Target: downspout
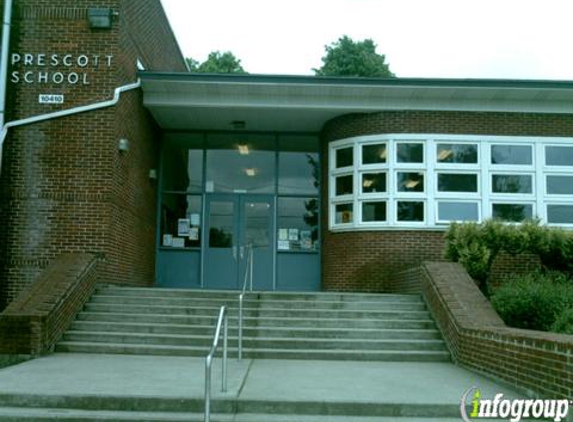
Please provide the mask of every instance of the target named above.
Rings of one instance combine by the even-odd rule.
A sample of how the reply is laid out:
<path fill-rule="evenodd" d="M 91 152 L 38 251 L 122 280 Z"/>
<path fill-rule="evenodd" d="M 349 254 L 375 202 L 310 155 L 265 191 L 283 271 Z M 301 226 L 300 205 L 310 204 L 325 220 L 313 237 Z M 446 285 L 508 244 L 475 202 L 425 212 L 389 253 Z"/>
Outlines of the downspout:
<path fill-rule="evenodd" d="M 21 126 L 62 117 L 94 110 L 110 107 L 116 105 L 119 101 L 121 93 L 139 88 L 141 85 L 141 80 L 138 78 L 136 82 L 115 88 L 113 99 L 100 102 L 46 114 L 34 116 L 23 119 L 12 121 L 5 124 L 2 128 L 0 134 L 0 152 L 9 129 L 14 127 Z"/>
<path fill-rule="evenodd" d="M 5 116 L 7 84 L 8 58 L 9 54 L 10 36 L 12 13 L 12 0 L 5 0 L 4 3 L 3 22 L 2 37 L 2 42 L 0 56 L 0 128 L 4 128 Z M 0 138 L 0 172 L 1 174 L 2 156 L 2 150 L 5 135 Z"/>

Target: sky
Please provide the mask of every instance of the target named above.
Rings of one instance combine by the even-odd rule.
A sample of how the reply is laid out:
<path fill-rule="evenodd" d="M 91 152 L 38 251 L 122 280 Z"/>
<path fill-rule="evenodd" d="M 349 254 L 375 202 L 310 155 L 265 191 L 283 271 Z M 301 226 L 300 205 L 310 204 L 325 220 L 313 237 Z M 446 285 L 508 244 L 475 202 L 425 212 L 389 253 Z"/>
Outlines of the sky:
<path fill-rule="evenodd" d="M 246 72 L 257 74 L 313 75 L 312 69 L 321 66 L 326 47 L 346 34 L 356 41 L 371 38 L 377 45 L 377 53 L 385 55 L 391 70 L 399 77 L 573 80 L 573 0 L 287 0 L 161 0 L 184 55 L 203 62 L 211 51 L 230 51 L 238 58 Z"/>

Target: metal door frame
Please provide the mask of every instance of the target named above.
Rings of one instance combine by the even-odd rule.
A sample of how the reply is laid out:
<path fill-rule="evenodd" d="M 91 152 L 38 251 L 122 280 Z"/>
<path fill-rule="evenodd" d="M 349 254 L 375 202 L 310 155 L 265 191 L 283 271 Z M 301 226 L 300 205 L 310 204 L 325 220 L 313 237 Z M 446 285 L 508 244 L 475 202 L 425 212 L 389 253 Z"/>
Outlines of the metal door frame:
<path fill-rule="evenodd" d="M 258 201 L 270 203 L 269 219 L 270 217 L 270 228 L 269 239 L 272 258 L 270 263 L 271 267 L 272 281 L 272 291 L 276 291 L 277 261 L 276 238 L 277 216 L 277 198 L 275 194 L 223 193 L 208 193 L 203 196 L 203 209 L 201 259 L 201 288 L 207 288 L 206 283 L 205 270 L 207 261 L 209 258 L 208 249 L 210 233 L 210 221 L 211 202 L 215 201 L 226 201 L 234 203 L 234 211 L 233 220 L 234 224 L 233 247 L 236 247 L 237 286 L 238 290 L 243 275 L 241 270 L 242 266 L 240 254 L 241 244 L 245 242 L 245 221 L 243 209 L 246 202 L 256 202 Z M 254 265 L 258 265 L 255 260 Z"/>

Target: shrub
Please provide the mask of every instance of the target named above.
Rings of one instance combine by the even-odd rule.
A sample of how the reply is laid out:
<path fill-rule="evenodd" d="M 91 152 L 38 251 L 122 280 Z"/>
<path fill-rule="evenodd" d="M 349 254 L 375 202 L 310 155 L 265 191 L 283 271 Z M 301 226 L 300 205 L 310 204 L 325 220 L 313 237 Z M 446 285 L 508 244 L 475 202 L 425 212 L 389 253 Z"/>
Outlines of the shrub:
<path fill-rule="evenodd" d="M 517 225 L 511 225 L 495 220 L 488 220 L 481 224 L 473 223 L 451 224 L 445 236 L 446 244 L 445 255 L 447 259 L 458 262 L 464 266 L 471 277 L 477 281 L 485 295 L 489 294 L 488 280 L 492 265 L 499 252 L 504 251 L 514 255 L 526 252 L 536 254 L 540 259 L 542 265 L 545 269 L 561 271 L 573 275 L 573 234 L 557 228 L 549 228 L 545 226 L 540 226 L 538 220 L 529 220 Z"/>
<path fill-rule="evenodd" d="M 554 323 L 551 328 L 551 331 L 558 333 L 569 334 L 573 335 L 573 307 L 569 307 L 571 308 L 566 309 L 559 315 Z"/>
<path fill-rule="evenodd" d="M 553 272 L 544 273 L 538 272 L 515 278 L 497 289 L 491 298 L 492 305 L 506 324 L 513 327 L 536 330 L 549 331 L 565 311 L 573 307 L 573 284 L 563 273 Z M 567 320 L 562 324 L 566 325 Z"/>

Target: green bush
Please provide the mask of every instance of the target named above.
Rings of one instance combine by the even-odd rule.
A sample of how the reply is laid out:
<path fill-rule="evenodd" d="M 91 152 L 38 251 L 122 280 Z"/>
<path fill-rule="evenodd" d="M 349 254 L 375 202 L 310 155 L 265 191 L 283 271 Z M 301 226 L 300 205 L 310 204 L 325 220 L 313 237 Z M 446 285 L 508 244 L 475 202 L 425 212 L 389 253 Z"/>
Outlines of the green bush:
<path fill-rule="evenodd" d="M 566 309 L 559 315 L 554 323 L 551 328 L 551 331 L 558 333 L 569 334 L 573 335 L 573 307 L 571 307 Z"/>
<path fill-rule="evenodd" d="M 556 228 L 549 228 L 545 226 L 540 226 L 538 220 L 528 220 L 518 225 L 507 224 L 497 220 L 488 220 L 481 224 L 473 223 L 451 224 L 445 236 L 446 244 L 445 255 L 447 259 L 458 262 L 465 267 L 471 277 L 475 279 L 484 293 L 489 294 L 488 280 L 494 260 L 501 250 L 511 254 L 532 253 L 538 256 L 543 267 L 547 270 L 556 270 L 573 275 L 573 233 Z"/>
<path fill-rule="evenodd" d="M 507 325 L 518 328 L 546 331 L 552 330 L 557 320 L 561 321 L 561 317 L 563 313 L 573 307 L 573 282 L 560 272 L 551 272 L 545 273 L 538 272 L 519 277 L 505 283 L 495 291 L 491 298 L 492 305 Z M 565 325 L 573 321 L 573 317 L 561 323 Z M 566 319 L 567 315 L 562 317 Z"/>

